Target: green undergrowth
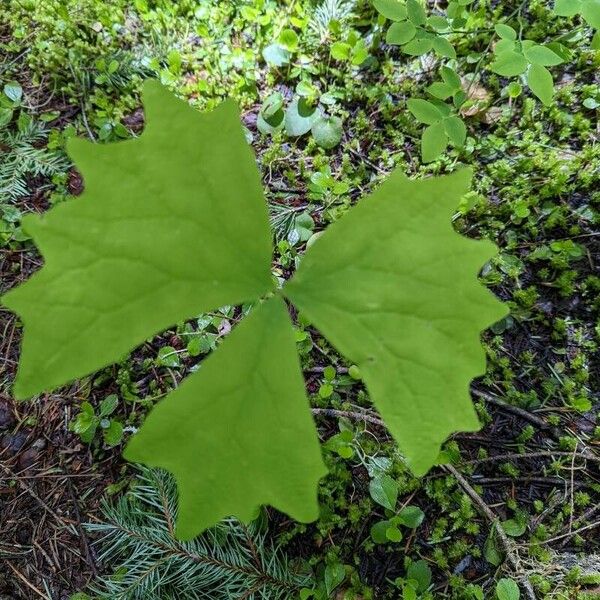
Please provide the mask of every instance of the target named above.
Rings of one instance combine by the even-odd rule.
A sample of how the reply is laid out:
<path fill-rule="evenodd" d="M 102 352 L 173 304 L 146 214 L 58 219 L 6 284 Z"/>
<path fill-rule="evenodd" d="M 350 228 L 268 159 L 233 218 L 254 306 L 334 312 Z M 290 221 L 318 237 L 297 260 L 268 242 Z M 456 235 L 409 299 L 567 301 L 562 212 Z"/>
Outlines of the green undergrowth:
<path fill-rule="evenodd" d="M 148 0 L 99 2 L 92 0 L 10 1 L 0 9 L 0 217 L 0 238 L 7 288 L 30 274 L 34 262 L 17 259 L 23 251 L 33 258 L 33 247 L 19 225 L 22 213 L 44 210 L 82 189 L 63 152 L 65 139 L 78 134 L 105 143 L 138 135 L 144 124 L 138 106 L 142 80 L 154 76 L 203 111 L 232 96 L 241 104 L 248 139 L 256 153 L 270 207 L 276 251 L 273 273 L 284 279 L 294 270 L 307 244 L 397 166 L 413 178 L 445 173 L 467 164 L 475 170 L 473 189 L 456 209 L 455 227 L 466 236 L 494 239 L 501 253 L 482 268 L 481 280 L 511 308 L 511 315 L 483 335 L 489 369 L 476 387 L 547 422 L 543 429 L 478 397 L 477 410 L 485 428 L 479 436 L 459 436 L 447 443 L 440 461 L 454 464 L 499 516 L 522 561 L 518 574 L 505 561 L 505 549 L 478 507 L 451 473 L 437 468 L 420 481 L 412 476 L 383 428 L 360 417 L 376 418 L 355 366 L 345 363 L 301 316 L 296 320 L 295 335 L 330 474 L 320 484 L 321 515 L 316 525 L 299 525 L 274 512 L 265 516 L 267 548 L 279 546 L 308 579 L 296 580 L 299 598 L 495 598 L 497 581 L 528 576 L 540 598 L 593 598 L 596 581 L 562 573 L 559 559 L 563 552 L 598 553 L 598 542 L 593 529 L 574 535 L 565 546 L 545 541 L 592 522 L 583 517 L 600 499 L 600 486 L 585 469 L 573 471 L 577 483 L 569 494 L 574 454 L 600 444 L 598 412 L 600 320 L 599 155 L 598 130 L 600 52 L 592 50 L 592 31 L 580 17 L 555 17 L 551 2 L 476 2 L 461 35 L 452 36 L 458 59 L 406 55 L 401 47 L 386 43 L 387 24 L 369 2 L 257 0 L 243 3 Z M 73 435 L 90 444 L 98 462 L 110 457 L 152 407 L 210 352 L 241 318 L 248 307 L 222 307 L 151 339 L 119 364 L 82 380 L 73 394 L 82 405 L 70 424 Z M 545 107 L 518 77 L 504 77 L 491 71 L 490 24 L 507 20 L 524 39 L 560 42 L 568 51 L 568 60 L 551 68 L 556 94 Z M 444 64 L 462 76 L 476 74 L 475 80 L 459 83 L 468 98 L 458 113 L 468 129 L 463 146 L 450 146 L 431 162 L 422 162 L 420 142 L 424 127 L 408 109 L 408 99 L 428 98 L 428 86 L 441 81 Z M 330 127 L 325 138 L 311 126 L 301 137 L 289 136 L 274 116 L 281 110 L 292 120 L 294 100 L 318 104 Z M 133 474 L 121 467 L 121 477 L 108 485 L 107 496 L 117 496 L 133 486 Z M 110 552 L 102 578 L 117 577 L 128 557 Z M 550 452 L 535 459 L 488 460 L 492 456 Z M 14 374 L 9 368 L 1 375 L 0 390 L 8 395 Z M 508 479 L 508 483 L 478 483 L 478 479 Z M 526 481 L 532 476 L 548 480 L 536 486 Z M 260 121 L 274 118 L 271 134 Z"/>

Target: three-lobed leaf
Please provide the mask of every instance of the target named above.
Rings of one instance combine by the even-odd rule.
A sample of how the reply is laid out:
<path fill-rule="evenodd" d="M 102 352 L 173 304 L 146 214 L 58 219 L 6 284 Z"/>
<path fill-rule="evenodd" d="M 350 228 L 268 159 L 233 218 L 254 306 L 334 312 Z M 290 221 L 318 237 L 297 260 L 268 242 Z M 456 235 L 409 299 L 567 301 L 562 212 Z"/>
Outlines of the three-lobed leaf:
<path fill-rule="evenodd" d="M 430 102 L 422 99 L 409 99 L 407 105 L 410 111 L 418 121 L 428 125 L 423 132 L 421 140 L 421 153 L 423 161 L 427 163 L 435 160 L 447 147 L 449 142 L 458 147 L 462 146 L 466 139 L 467 131 L 466 126 L 460 117 L 451 114 L 450 107 L 446 104 Z M 451 83 L 439 82 L 436 88 L 434 83 L 428 90 L 432 96 L 446 97 L 452 94 Z M 447 75 L 449 81 L 454 83 L 451 77 Z"/>
<path fill-rule="evenodd" d="M 15 394 L 24 398 L 67 382 L 116 361 L 147 338 L 176 323 L 219 306 L 257 300 L 272 293 L 270 234 L 266 208 L 253 155 L 245 140 L 237 109 L 229 102 L 203 116 L 152 81 L 143 90 L 147 126 L 141 138 L 105 146 L 74 140 L 68 149 L 85 178 L 85 195 L 24 222 L 45 257 L 45 266 L 26 283 L 4 296 L 6 304 L 21 315 L 26 330 Z M 484 370 L 479 330 L 502 316 L 500 305 L 477 282 L 475 274 L 492 252 L 493 245 L 461 238 L 452 229 L 450 215 L 468 186 L 468 173 L 414 183 L 396 172 L 373 194 L 339 220 L 308 249 L 299 270 L 283 291 L 359 369 L 374 401 L 416 473 L 423 473 L 434 463 L 441 442 L 452 431 L 479 427 L 468 393 L 469 380 Z M 325 473 L 304 390 L 288 312 L 278 292 L 257 306 L 200 368 L 158 405 L 125 450 L 128 458 L 164 467 L 176 474 L 180 492 L 179 536 L 189 538 L 229 514 L 248 522 L 262 503 L 272 504 L 300 521 L 317 517 L 316 482 Z M 443 128 L 449 110 L 438 110 L 435 125 Z M 108 433 L 109 443 L 117 443 L 122 433 L 118 426 Z M 399 537 L 396 525 L 385 530 L 389 540 Z M 277 112 L 275 98 L 265 110 Z"/>
<path fill-rule="evenodd" d="M 530 40 L 525 40 L 518 46 L 504 26 L 496 26 L 497 31 L 502 38 L 495 48 L 496 57 L 490 67 L 493 72 L 506 77 L 518 76 L 526 73 L 527 82 L 532 92 L 545 105 L 551 104 L 554 93 L 554 87 L 552 75 L 546 67 L 559 65 L 564 62 L 564 58 L 558 54 L 562 52 L 560 44 L 554 44 L 553 48 L 536 43 Z"/>

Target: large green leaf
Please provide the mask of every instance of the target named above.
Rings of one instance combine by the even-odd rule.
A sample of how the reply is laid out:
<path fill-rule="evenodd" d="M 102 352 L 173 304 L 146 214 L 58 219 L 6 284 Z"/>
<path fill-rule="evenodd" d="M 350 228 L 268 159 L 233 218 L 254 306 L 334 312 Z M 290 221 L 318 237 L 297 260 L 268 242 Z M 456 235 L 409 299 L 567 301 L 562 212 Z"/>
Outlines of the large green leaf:
<path fill-rule="evenodd" d="M 59 206 L 42 216 L 26 216 L 22 225 L 34 239 L 45 259 L 45 266 L 28 281 L 2 298 L 7 306 L 20 314 L 26 329 L 14 395 L 24 398 L 64 383 L 117 360 L 147 338 L 177 322 L 217 307 L 255 299 L 271 289 L 270 261 L 271 255 L 268 215 L 253 154 L 246 143 L 235 104 L 227 101 L 210 114 L 202 115 L 155 82 L 147 82 L 143 91 L 147 127 L 139 139 L 108 145 L 97 145 L 74 138 L 67 149 L 84 176 L 85 191 L 82 197 Z"/>
<path fill-rule="evenodd" d="M 175 474 L 180 494 L 177 535 L 187 540 L 225 517 L 234 515 L 246 523 L 255 517 L 260 504 L 270 504 L 300 521 L 311 521 L 318 517 L 316 483 L 326 471 L 322 462 L 318 441 L 305 393 L 293 332 L 284 301 L 279 297 L 274 297 L 257 307 L 201 365 L 200 370 L 190 376 L 152 411 L 141 429 L 128 445 L 124 456 L 130 460 L 164 468 Z"/>
<path fill-rule="evenodd" d="M 62 204 L 41 217 L 29 217 L 24 224 L 44 254 L 45 266 L 29 281 L 7 295 L 6 301 L 25 321 L 25 337 L 15 394 L 22 397 L 59 385 L 120 358 L 141 341 L 176 322 L 222 305 L 258 300 L 272 292 L 270 234 L 258 173 L 233 104 L 226 103 L 208 115 L 201 115 L 153 82 L 143 88 L 147 127 L 141 138 L 108 146 L 73 140 L 69 151 L 84 175 L 86 190 L 82 198 Z M 284 290 L 344 354 L 360 366 L 370 393 L 417 474 L 432 465 L 440 443 L 451 431 L 478 427 L 467 389 L 470 379 L 485 367 L 478 337 L 480 330 L 502 315 L 497 302 L 476 283 L 476 272 L 494 248 L 489 244 L 463 239 L 452 231 L 450 216 L 469 180 L 466 173 L 414 183 L 397 173 L 322 236 L 306 255 L 299 272 Z M 153 411 L 127 449 L 127 458 L 170 469 L 178 478 L 181 494 L 179 534 L 186 539 L 229 514 L 248 521 L 265 502 L 303 521 L 317 518 L 315 484 L 324 471 L 300 376 L 293 334 L 282 298 L 274 297 L 261 304 L 192 375 Z M 411 107 L 424 120 L 433 120 L 440 129 L 447 114 L 426 102 Z M 111 432 L 110 443 L 120 441 L 121 431 Z"/>
<path fill-rule="evenodd" d="M 396 171 L 371 195 L 329 228 L 306 253 L 295 276 L 284 288 L 284 292 L 342 353 L 359 367 L 372 399 L 415 473 L 422 474 L 434 464 L 442 441 L 455 430 L 477 430 L 479 426 L 468 392 L 470 380 L 485 371 L 485 359 L 479 338 L 482 329 L 504 316 L 505 308 L 477 282 L 477 272 L 496 250 L 492 242 L 464 239 L 452 229 L 451 215 L 468 187 L 471 174 L 465 170 L 454 175 L 414 182 Z"/>

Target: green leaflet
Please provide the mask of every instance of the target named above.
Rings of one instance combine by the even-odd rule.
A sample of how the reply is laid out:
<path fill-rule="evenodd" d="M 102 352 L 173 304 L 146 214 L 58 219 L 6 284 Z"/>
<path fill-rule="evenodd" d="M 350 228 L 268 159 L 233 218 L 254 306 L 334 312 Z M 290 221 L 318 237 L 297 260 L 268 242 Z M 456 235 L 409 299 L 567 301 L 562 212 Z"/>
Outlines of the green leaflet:
<path fill-rule="evenodd" d="M 566 16 L 571 17 L 579 13 L 590 26 L 596 29 L 600 28 L 600 0 L 556 0 L 554 10 L 555 14 L 562 16 Z"/>
<path fill-rule="evenodd" d="M 423 131 L 421 143 L 421 148 L 422 160 L 426 163 L 431 162 L 437 158 L 446 148 L 448 143 L 448 139 L 445 130 L 444 124 L 441 121 L 429 126 Z"/>
<path fill-rule="evenodd" d="M 318 515 L 316 483 L 326 473 L 305 392 L 293 331 L 285 304 L 280 297 L 274 297 L 259 306 L 226 338 L 221 347 L 204 361 L 198 371 L 190 376 L 152 411 L 140 431 L 130 442 L 125 452 L 126 459 L 168 469 L 177 477 L 180 495 L 177 535 L 183 539 L 190 539 L 226 516 L 234 515 L 246 523 L 256 517 L 260 505 L 269 504 L 303 522 L 313 521 Z"/>
<path fill-rule="evenodd" d="M 220 306 L 258 300 L 272 293 L 270 231 L 259 176 L 233 104 L 227 102 L 205 116 L 175 98 L 155 82 L 147 82 L 143 94 L 147 126 L 141 138 L 105 146 L 74 140 L 68 149 L 86 179 L 84 195 L 23 223 L 45 256 L 45 266 L 27 282 L 3 297 L 5 304 L 21 315 L 26 331 L 14 395 L 23 398 L 57 386 L 114 362 L 146 339 L 173 324 Z M 501 305 L 477 283 L 476 272 L 495 250 L 493 244 L 463 239 L 452 230 L 450 215 L 469 184 L 467 171 L 450 176 L 413 182 L 396 172 L 373 194 L 333 225 L 306 253 L 299 270 L 283 291 L 349 359 L 359 366 L 372 397 L 416 473 L 424 473 L 435 461 L 441 441 L 452 431 L 479 427 L 467 392 L 470 380 L 485 369 L 479 331 L 502 316 Z M 261 504 L 271 504 L 301 522 L 317 518 L 316 483 L 325 472 L 305 395 L 292 330 L 283 300 L 275 295 L 262 303 L 184 383 L 157 406 L 127 448 L 126 458 L 166 468 L 176 475 L 180 490 L 179 536 L 188 539 L 228 515 L 249 521 Z M 458 144 L 464 132 L 442 111 L 433 118 L 428 103 L 411 106 Z"/>
<path fill-rule="evenodd" d="M 23 227 L 34 238 L 45 259 L 45 266 L 26 283 L 5 295 L 2 302 L 21 316 L 26 330 L 14 394 L 22 399 L 67 382 L 116 361 L 147 338 L 180 321 L 223 305 L 240 303 L 258 298 L 272 288 L 270 234 L 267 210 L 254 158 L 245 140 L 235 104 L 227 101 L 209 115 L 202 115 L 155 82 L 147 82 L 143 91 L 147 126 L 141 138 L 110 145 L 96 145 L 80 139 L 70 140 L 69 153 L 84 175 L 85 191 L 81 198 L 56 207 L 40 217 L 31 215 L 24 218 Z"/>
<path fill-rule="evenodd" d="M 541 100 L 543 104 L 547 106 L 551 104 L 554 93 L 553 79 L 551 73 L 544 66 L 532 64 L 529 69 L 527 77 L 528 84 L 533 93 Z"/>
<path fill-rule="evenodd" d="M 460 198 L 468 189 L 470 173 L 464 170 L 454 175 L 414 182 L 396 171 L 376 191 L 329 228 L 306 253 L 297 272 L 284 288 L 284 293 L 323 333 L 339 351 L 359 367 L 372 399 L 415 473 L 423 474 L 435 463 L 440 445 L 449 434 L 458 430 L 477 430 L 479 426 L 468 392 L 469 381 L 485 371 L 485 358 L 479 342 L 480 330 L 502 317 L 506 312 L 501 303 L 477 282 L 477 271 L 496 252 L 493 243 L 462 238 L 452 228 L 451 215 Z"/>

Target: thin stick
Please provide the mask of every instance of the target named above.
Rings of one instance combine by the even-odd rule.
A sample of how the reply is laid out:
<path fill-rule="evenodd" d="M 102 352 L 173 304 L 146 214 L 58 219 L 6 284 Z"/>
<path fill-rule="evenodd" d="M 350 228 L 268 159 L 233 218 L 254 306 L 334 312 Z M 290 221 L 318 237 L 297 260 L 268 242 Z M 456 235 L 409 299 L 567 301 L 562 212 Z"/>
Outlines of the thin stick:
<path fill-rule="evenodd" d="M 450 464 L 442 465 L 442 469 L 450 473 L 454 477 L 465 492 L 477 506 L 482 514 L 489 520 L 492 526 L 496 531 L 501 542 L 505 550 L 507 559 L 517 574 L 520 569 L 519 558 L 515 551 L 513 543 L 509 540 L 501 526 L 498 516 L 494 513 L 475 490 L 456 468 Z M 522 584 L 530 600 L 537 600 L 535 593 L 529 581 L 523 579 Z"/>
<path fill-rule="evenodd" d="M 42 592 L 30 582 L 9 562 L 5 561 L 8 566 L 23 583 L 28 587 L 35 592 L 42 598 L 45 600 L 50 600 L 52 599 Z"/>
<path fill-rule="evenodd" d="M 0 464 L 0 465 L 4 470 L 9 478 L 16 480 L 18 485 L 35 500 L 51 515 L 55 518 L 58 523 L 63 523 L 73 524 L 72 520 L 60 516 L 39 497 L 29 486 L 19 479 L 19 477 L 13 473 L 10 469 L 5 466 Z"/>
<path fill-rule="evenodd" d="M 591 524 L 572 531 L 564 534 L 560 535 L 544 540 L 544 544 L 548 544 L 568 537 L 569 538 L 574 536 L 581 532 L 596 528 L 596 527 L 600 526 L 600 521 Z"/>
<path fill-rule="evenodd" d="M 553 458 L 556 456 L 571 457 L 580 458 L 584 460 L 590 460 L 596 462 L 600 462 L 600 457 L 586 455 L 580 453 L 574 454 L 570 452 L 547 450 L 549 451 L 539 451 L 521 454 L 517 453 L 504 454 L 480 459 L 466 461 L 461 464 L 466 465 L 474 465 L 491 462 L 518 460 L 524 460 L 537 457 L 549 457 Z"/>
<path fill-rule="evenodd" d="M 482 399 L 491 404 L 493 404 L 508 412 L 512 412 L 514 414 L 519 416 L 524 419 L 529 421 L 542 429 L 550 429 L 551 427 L 546 421 L 530 412 L 507 403 L 492 394 L 475 389 L 472 390 L 473 395 Z"/>
<path fill-rule="evenodd" d="M 86 561 L 95 577 L 99 574 L 96 565 L 94 553 L 89 543 L 87 535 L 82 525 L 81 515 L 71 480 L 67 478 L 66 483 L 73 506 L 76 518 L 75 525 L 79 533 L 80 540 L 86 555 Z"/>
<path fill-rule="evenodd" d="M 570 505 L 569 528 L 569 533 L 571 533 L 573 529 L 574 509 L 574 467 L 575 459 L 577 452 L 578 444 L 576 444 L 571 462 L 571 474 L 570 481 L 571 485 L 570 490 Z"/>
<path fill-rule="evenodd" d="M 386 424 L 380 419 L 367 414 L 323 408 L 312 408 L 312 414 L 320 414 L 331 417 L 344 417 L 356 420 L 363 420 L 384 428 Z"/>
<path fill-rule="evenodd" d="M 591 507 L 578 517 L 572 521 L 572 525 L 577 525 L 586 521 L 587 521 L 597 513 L 600 509 L 600 504 L 596 504 Z M 566 531 L 567 527 L 563 527 L 562 531 L 564 534 L 562 544 L 561 542 L 560 547 L 564 547 L 569 541 L 579 530 L 572 530 L 572 528 L 568 531 Z"/>

